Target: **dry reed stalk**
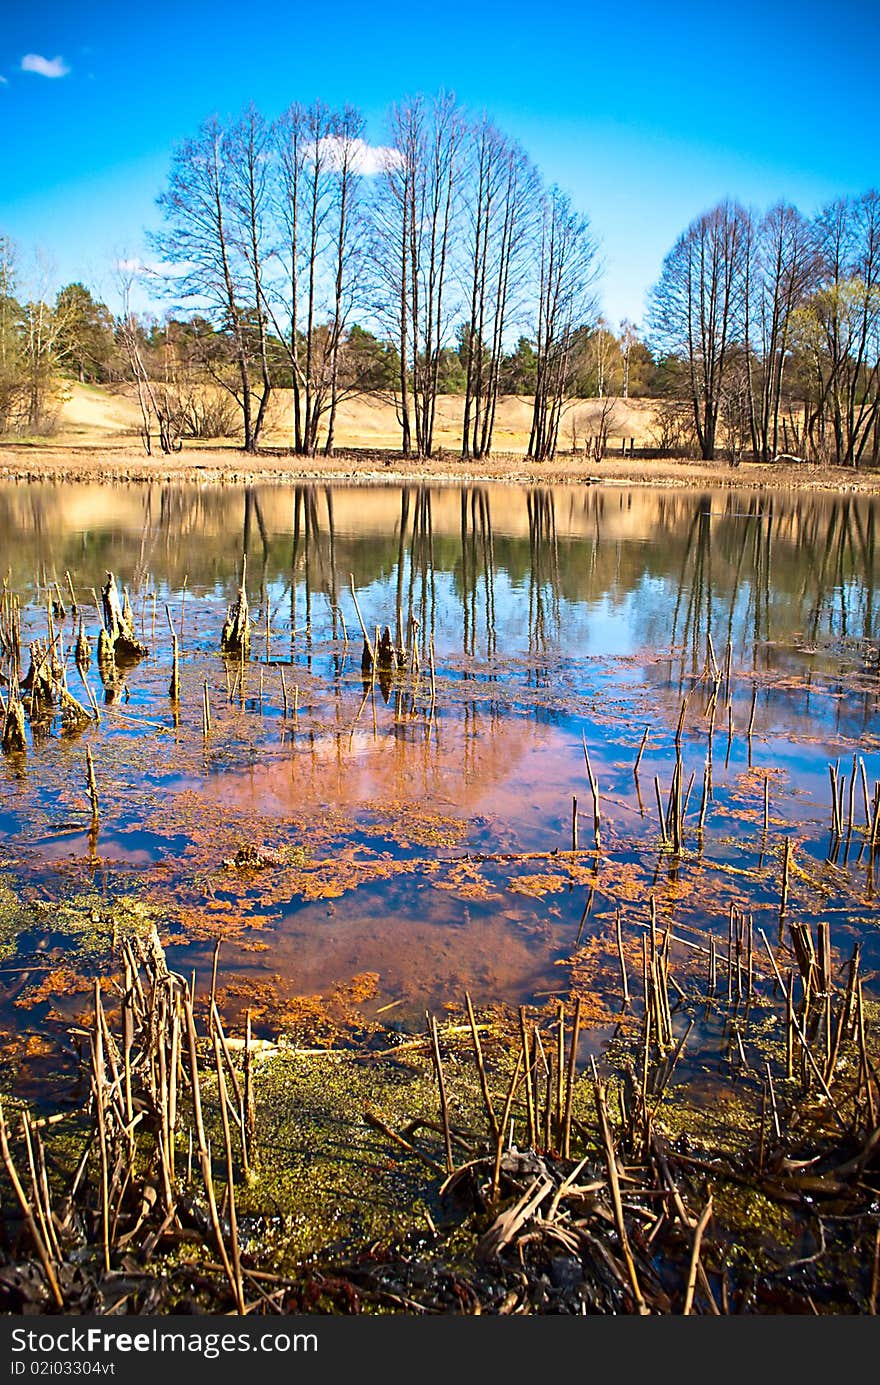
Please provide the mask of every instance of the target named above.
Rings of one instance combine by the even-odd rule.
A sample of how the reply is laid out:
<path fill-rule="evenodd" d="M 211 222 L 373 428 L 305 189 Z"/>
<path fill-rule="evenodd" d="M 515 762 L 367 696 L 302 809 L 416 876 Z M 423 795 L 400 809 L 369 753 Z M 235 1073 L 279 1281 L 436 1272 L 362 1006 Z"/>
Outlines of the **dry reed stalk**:
<path fill-rule="evenodd" d="M 162 1014 L 160 1020 L 157 1046 L 158 1050 L 158 1099 L 160 1122 L 157 1143 L 159 1151 L 165 1207 L 169 1215 L 174 1209 L 174 1197 L 172 1187 L 172 1158 L 171 1149 L 172 1139 L 169 1122 L 169 1087 L 174 1075 L 169 1073 L 166 1045 L 167 1011 L 167 993 L 163 998 Z M 130 1154 L 130 1164 L 134 1166 L 134 1149 L 132 1140 Z"/>
<path fill-rule="evenodd" d="M 436 699 L 436 681 L 435 658 L 433 635 L 429 643 L 429 663 L 430 685 L 431 690 L 430 713 L 432 720 L 434 715 Z"/>
<path fill-rule="evenodd" d="M 432 1053 L 439 1093 L 445 1156 L 446 1170 L 447 1174 L 452 1174 L 454 1170 L 447 1093 L 444 1073 L 439 1045 L 439 1037 L 435 1018 L 426 1012 L 426 1019 L 432 1047 Z"/>
<path fill-rule="evenodd" d="M 96 782 L 91 750 L 87 745 L 86 750 L 87 778 L 87 785 L 91 808 L 91 821 L 93 829 L 97 828 L 99 821 L 99 806 Z"/>
<path fill-rule="evenodd" d="M 573 795 L 572 804 L 571 837 L 572 843 L 571 849 L 573 854 L 578 852 L 578 804 L 577 797 Z"/>
<path fill-rule="evenodd" d="M 210 988 L 208 1010 L 209 1022 L 209 1031 L 213 1029 L 213 1021 L 216 1008 L 215 1000 L 220 948 L 222 939 L 218 937 L 215 942 L 212 960 L 211 983 Z"/>
<path fill-rule="evenodd" d="M 498 1125 L 490 1093 L 478 1031 L 470 995 L 465 991 L 466 1005 L 474 1050 L 475 1060 L 479 1077 L 482 1097 L 493 1142 L 498 1138 Z"/>
<path fill-rule="evenodd" d="M 700 1252 L 703 1235 L 713 1212 L 713 1200 L 710 1196 L 702 1213 L 695 1229 L 684 1303 L 682 1311 L 683 1316 L 690 1315 L 692 1309 L 698 1270 L 700 1263 Z"/>
<path fill-rule="evenodd" d="M 757 685 L 753 683 L 752 690 L 752 694 L 749 719 L 747 729 L 747 739 L 751 740 L 753 733 L 756 712 L 757 694 Z"/>
<path fill-rule="evenodd" d="M 43 1201 L 46 1208 L 51 1247 L 56 1260 L 60 1262 L 62 1258 L 62 1253 L 55 1229 L 56 1218 L 53 1212 L 44 1147 L 39 1129 L 33 1126 L 33 1134 L 37 1159 L 38 1174 L 43 1195 Z"/>
<path fill-rule="evenodd" d="M 52 1224 L 51 1207 L 44 1201 L 42 1188 L 38 1176 L 33 1144 L 30 1120 L 27 1110 L 21 1112 L 21 1125 L 26 1151 L 33 1203 L 45 1245 L 55 1263 L 60 1261 L 61 1255 Z"/>
<path fill-rule="evenodd" d="M 109 1225 L 109 1163 L 104 1099 L 105 1069 L 104 1062 L 103 1029 L 100 1020 L 101 1005 L 100 996 L 100 982 L 96 979 L 94 985 L 95 1026 L 91 1041 L 93 1076 L 98 1139 L 101 1171 L 101 1199 L 102 1245 L 105 1272 L 110 1272 Z"/>
<path fill-rule="evenodd" d="M 619 906 L 616 911 L 615 925 L 617 946 L 621 975 L 624 1007 L 629 1004 L 630 998 L 622 935 L 621 912 Z"/>
<path fill-rule="evenodd" d="M 592 769 L 585 738 L 582 732 L 582 739 L 585 761 L 593 802 L 595 848 L 598 852 L 601 848 L 601 837 L 600 832 L 601 822 L 599 788 Z"/>
<path fill-rule="evenodd" d="M 376 658 L 375 651 L 367 633 L 359 605 L 356 592 L 353 574 L 350 574 L 350 582 L 351 592 L 356 612 L 361 629 L 365 645 L 368 653 L 371 666 L 375 666 Z"/>
<path fill-rule="evenodd" d="M 206 679 L 203 684 L 203 736 L 207 740 L 211 732 L 211 719 L 210 702 L 209 685 Z"/>
<path fill-rule="evenodd" d="M 642 1294 L 626 1230 L 617 1164 L 606 1107 L 603 1083 L 596 1077 L 594 1090 L 596 1110 L 600 1128 L 619 1244 L 623 1255 L 634 1299 L 639 1315 L 647 1315 L 649 1311 Z"/>
<path fill-rule="evenodd" d="M 72 606 L 72 610 L 74 617 L 78 614 L 78 606 L 74 588 L 69 570 L 65 570 L 65 578 L 71 598 Z"/>
<path fill-rule="evenodd" d="M 179 644 L 177 635 L 172 633 L 172 675 L 169 687 L 169 695 L 172 702 L 176 704 L 180 702 L 180 680 L 179 657 Z"/>
<path fill-rule="evenodd" d="M 208 1145 L 206 1137 L 202 1110 L 201 1087 L 198 1064 L 196 1031 L 191 1000 L 187 997 L 183 1001 L 183 1005 L 189 1053 L 191 1094 L 198 1155 L 207 1198 L 211 1223 L 223 1267 L 234 1296 L 238 1292 L 235 1276 L 224 1241 L 217 1207 Z"/>
<path fill-rule="evenodd" d="M 561 1147 L 562 1135 L 564 1081 L 565 1061 L 565 1011 L 563 1002 L 559 1002 L 557 1013 L 556 1087 L 555 1100 L 555 1142 L 557 1148 Z"/>
<path fill-rule="evenodd" d="M 783 869 L 779 915 L 780 921 L 782 920 L 786 912 L 788 901 L 791 861 L 791 839 L 786 837 L 784 845 Z"/>
<path fill-rule="evenodd" d="M 244 1071 L 243 1114 L 250 1149 L 255 1148 L 256 1138 L 256 1116 L 253 1086 L 253 1059 L 252 1016 L 250 1008 L 246 1008 L 246 1013 L 244 1063 Z"/>
<path fill-rule="evenodd" d="M 245 1303 L 235 1201 L 234 1170 L 231 1136 L 227 1107 L 228 1100 L 221 1051 L 217 1033 L 213 1032 L 213 1041 L 226 1163 L 227 1193 L 227 1202 L 235 1297 L 239 1314 L 245 1314 Z"/>
<path fill-rule="evenodd" d="M 549 1063 L 547 1058 L 537 1025 L 533 1029 L 533 1052 L 540 1057 L 544 1075 L 544 1093 L 545 1099 L 542 1130 L 543 1138 L 543 1147 L 546 1152 L 551 1146 L 552 1083 L 552 1054 Z M 542 1123 L 539 1115 L 538 1123 L 540 1128 Z"/>
<path fill-rule="evenodd" d="M 64 1308 L 64 1301 L 48 1249 L 37 1226 L 30 1203 L 18 1176 L 9 1145 L 7 1128 L 1 1100 L 0 1102 L 0 1154 L 40 1260 L 56 1307 L 61 1312 Z"/>
<path fill-rule="evenodd" d="M 701 838 L 704 830 L 706 815 L 711 784 L 711 763 L 708 757 L 704 765 L 703 782 L 698 822 L 698 833 Z"/>
<path fill-rule="evenodd" d="M 491 1194 L 491 1199 L 493 1203 L 497 1201 L 500 1182 L 500 1171 L 503 1154 L 504 1142 L 508 1122 L 516 1090 L 522 1069 L 523 1057 L 521 1049 L 518 1054 L 507 1092 L 496 1142 Z"/>
<path fill-rule="evenodd" d="M 769 1060 L 765 1060 L 765 1067 L 772 1114 L 773 1119 L 774 1131 L 777 1141 L 781 1140 L 781 1129 L 773 1079 L 771 1066 Z"/>
<path fill-rule="evenodd" d="M 650 727 L 646 725 L 642 738 L 633 768 L 633 774 L 637 777 L 640 762 L 649 736 Z"/>
<path fill-rule="evenodd" d="M 246 1182 L 251 1180 L 246 1110 L 244 1095 L 235 1070 L 218 1009 L 214 1004 L 212 1027 L 219 1040 L 233 1091 L 234 1099 L 233 1116 L 240 1134 L 242 1154 L 242 1167 Z"/>
<path fill-rule="evenodd" d="M 520 1038 L 524 1064 L 525 1088 L 526 1094 L 528 1139 L 530 1147 L 534 1148 L 537 1143 L 537 1135 L 534 1091 L 532 1066 L 530 1058 L 530 1046 L 526 1022 L 525 1007 L 519 1006 L 519 1015 Z"/>
<path fill-rule="evenodd" d="M 767 837 L 769 825 L 769 774 L 765 773 L 764 777 L 763 794 L 763 821 L 762 832 L 765 839 Z"/>
<path fill-rule="evenodd" d="M 857 1032 L 861 1069 L 863 1075 L 866 1094 L 868 1122 L 870 1129 L 876 1129 L 877 1121 L 874 1099 L 870 1064 L 868 1058 L 866 1044 L 862 982 L 859 978 L 856 988 L 856 1010 Z"/>
<path fill-rule="evenodd" d="M 688 694 L 682 700 L 674 741 L 677 752 L 680 748 L 683 728 L 688 702 Z"/>
<path fill-rule="evenodd" d="M 285 719 L 288 714 L 288 699 L 286 685 L 283 668 L 279 668 L 280 680 L 282 694 L 283 708 L 283 715 Z"/>
<path fill-rule="evenodd" d="M 711 662 L 713 681 L 716 685 L 720 680 L 720 672 L 717 664 L 711 632 L 707 631 L 707 650 L 709 658 Z"/>
<path fill-rule="evenodd" d="M 809 1044 L 802 1030 L 796 1015 L 792 1010 L 791 1019 L 792 1026 L 807 1060 L 810 1064 L 818 1080 L 824 1094 L 839 1125 L 845 1130 L 847 1129 L 829 1088 L 811 1053 Z M 779 969 L 765 933 L 763 929 L 758 929 L 763 941 L 781 992 L 785 994 L 785 989 Z"/>
<path fill-rule="evenodd" d="M 654 782 L 655 794 L 660 824 L 661 836 L 661 840 L 664 845 L 668 843 L 668 839 L 665 816 L 663 808 L 661 791 L 658 777 L 654 776 Z"/>
<path fill-rule="evenodd" d="M 572 1111 L 577 1059 L 577 1054 L 580 1034 L 582 1001 L 579 995 L 576 1000 L 566 1075 L 564 1112 L 563 1119 L 562 1153 L 564 1158 L 570 1158 Z"/>

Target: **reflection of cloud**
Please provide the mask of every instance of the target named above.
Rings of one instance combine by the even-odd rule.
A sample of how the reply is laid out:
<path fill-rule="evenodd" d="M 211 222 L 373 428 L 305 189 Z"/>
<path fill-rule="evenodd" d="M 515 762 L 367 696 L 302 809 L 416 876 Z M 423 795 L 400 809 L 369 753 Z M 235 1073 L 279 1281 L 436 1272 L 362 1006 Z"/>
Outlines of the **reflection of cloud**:
<path fill-rule="evenodd" d="M 35 73 L 45 77 L 54 79 L 66 76 L 70 70 L 61 57 L 57 56 L 52 59 L 48 59 L 38 54 L 27 54 L 22 58 L 21 65 L 22 71 Z"/>
<path fill-rule="evenodd" d="M 370 177 L 387 171 L 391 168 L 401 165 L 402 156 L 396 148 L 384 146 L 373 146 L 361 139 L 347 139 L 337 136 L 327 136 L 318 141 L 318 154 L 337 170 L 342 169 L 347 150 L 349 166 L 355 172 L 363 176 Z"/>

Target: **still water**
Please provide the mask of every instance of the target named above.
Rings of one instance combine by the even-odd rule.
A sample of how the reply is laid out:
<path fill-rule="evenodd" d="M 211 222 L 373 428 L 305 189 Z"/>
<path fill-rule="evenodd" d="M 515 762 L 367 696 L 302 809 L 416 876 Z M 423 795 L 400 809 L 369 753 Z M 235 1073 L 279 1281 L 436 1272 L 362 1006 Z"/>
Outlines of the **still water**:
<path fill-rule="evenodd" d="M 247 1006 L 262 1030 L 334 1040 L 380 1023 L 408 1029 L 468 990 L 476 1003 L 548 1005 L 590 985 L 597 1030 L 612 1023 L 622 987 L 614 938 L 618 913 L 634 970 L 651 901 L 674 933 L 683 991 L 689 968 L 704 966 L 708 938 L 726 939 L 731 905 L 748 913 L 786 957 L 780 898 L 785 839 L 793 856 L 785 918 L 831 922 L 836 966 L 861 942 L 867 990 L 876 992 L 880 956 L 870 824 L 879 769 L 876 502 L 858 497 L 615 487 L 30 486 L 0 487 L 3 574 L 21 601 L 23 641 L 60 630 L 71 692 L 90 705 L 71 653 L 80 618 L 94 648 L 100 624 L 95 600 L 109 570 L 126 589 L 148 656 L 105 689 L 93 659 L 87 677 L 101 722 L 70 738 L 55 723 L 30 730 L 27 752 L 0 763 L 0 884 L 8 899 L 0 954 L 3 1031 L 10 1041 L 69 1018 L 112 930 L 144 918 L 157 924 L 172 966 L 207 986 L 219 937 L 218 997 L 234 1018 Z M 220 658 L 220 629 L 243 572 L 253 628 L 248 662 Z M 361 617 L 371 642 L 386 628 L 406 659 L 374 679 L 363 675 Z M 678 747 L 686 806 L 681 850 L 662 838 Z M 839 766 L 848 841 L 831 842 L 829 764 Z M 93 755 L 100 803 L 100 831 L 90 835 L 85 746 Z M 169 700 L 172 625 L 181 643 L 181 703 Z M 596 822 L 584 747 L 600 794 Z"/>

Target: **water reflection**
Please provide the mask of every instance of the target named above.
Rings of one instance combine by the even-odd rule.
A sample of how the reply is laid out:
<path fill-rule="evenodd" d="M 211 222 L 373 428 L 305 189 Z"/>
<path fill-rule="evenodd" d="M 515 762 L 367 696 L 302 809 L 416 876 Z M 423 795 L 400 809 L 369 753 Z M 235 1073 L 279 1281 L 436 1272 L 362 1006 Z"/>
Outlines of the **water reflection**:
<path fill-rule="evenodd" d="M 829 759 L 864 753 L 868 780 L 878 780 L 875 501 L 852 496 L 593 487 L 484 486 L 21 487 L 0 489 L 0 515 L 10 586 L 30 598 L 23 623 L 43 638 L 47 601 L 70 577 L 94 626 L 87 594 L 109 568 L 126 583 L 150 657 L 128 675 L 93 741 L 104 800 L 98 846 L 69 831 L 81 813 L 81 745 L 51 737 L 23 765 L 3 761 L 5 838 L 45 887 L 47 866 L 145 872 L 190 921 L 210 888 L 211 910 L 275 928 L 269 959 L 255 958 L 252 939 L 228 957 L 241 970 L 283 973 L 285 987 L 327 988 L 344 972 L 380 973 L 375 1005 L 394 1002 L 415 1016 L 461 983 L 485 1000 L 550 993 L 563 960 L 619 905 L 642 908 L 652 890 L 695 927 L 724 916 L 733 886 L 750 871 L 750 900 L 774 922 L 778 908 L 778 834 L 791 832 L 818 872 L 825 870 Z M 560 883 L 526 857 L 569 847 L 574 798 L 586 807 L 582 737 L 603 793 L 602 870 L 581 865 Z M 691 806 L 687 853 L 672 855 L 659 844 L 654 782 L 667 795 L 682 702 L 683 783 L 697 804 L 709 755 L 707 840 L 695 846 Z M 216 875 L 244 837 L 272 851 L 292 841 L 309 862 L 278 887 Z M 217 656 L 219 627 L 244 568 L 254 623 L 250 664 L 230 673 Z M 871 855 L 853 851 L 837 861 L 850 872 L 846 907 L 853 927 L 874 904 Z M 171 716 L 165 602 L 174 611 L 183 644 L 181 716 Z M 371 644 L 386 637 L 391 651 L 374 679 L 361 673 L 361 614 Z M 212 701 L 212 735 L 193 716 L 207 681 Z M 801 903 L 824 908 L 829 898 L 812 879 Z M 646 725 L 651 732 L 636 781 L 631 768 Z M 761 835 L 762 797 L 769 781 L 771 831 Z M 719 672 L 715 706 L 703 675 L 712 664 Z M 347 904 L 330 915 L 337 885 Z"/>
<path fill-rule="evenodd" d="M 876 500 L 854 496 L 707 491 L 702 493 L 607 487 L 335 487 L 55 486 L 0 487 L 0 524 L 12 585 L 38 592 L 71 574 L 89 585 L 106 566 L 124 574 L 132 592 L 153 581 L 162 593 L 221 591 L 230 594 L 245 555 L 258 602 L 288 600 L 290 637 L 340 636 L 340 598 L 353 574 L 357 590 L 381 594 L 380 624 L 389 623 L 399 648 L 416 620 L 423 655 L 432 641 L 454 642 L 468 658 L 492 658 L 515 630 L 517 649 L 536 656 L 572 641 L 568 621 L 587 610 L 593 619 L 592 652 L 630 652 L 642 646 L 670 651 L 670 674 L 681 680 L 700 672 L 710 633 L 721 657 L 730 639 L 734 658 L 766 669 L 778 661 L 773 642 L 795 638 L 801 655 L 840 642 L 875 642 Z"/>

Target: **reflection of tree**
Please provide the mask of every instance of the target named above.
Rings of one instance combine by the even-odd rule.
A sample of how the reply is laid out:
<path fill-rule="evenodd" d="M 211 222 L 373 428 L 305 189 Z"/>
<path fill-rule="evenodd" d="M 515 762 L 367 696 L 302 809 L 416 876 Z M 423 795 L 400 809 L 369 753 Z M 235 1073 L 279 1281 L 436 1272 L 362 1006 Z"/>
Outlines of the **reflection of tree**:
<path fill-rule="evenodd" d="M 559 554 L 557 536 L 554 492 L 548 488 L 533 488 L 527 495 L 527 507 L 529 527 L 530 562 L 529 585 L 529 653 L 545 652 L 547 646 L 546 605 L 548 593 L 554 634 L 558 635 L 560 623 L 559 597 L 560 592 Z"/>
<path fill-rule="evenodd" d="M 576 611 L 602 604 L 621 615 L 636 645 L 669 654 L 669 676 L 680 681 L 697 676 L 705 663 L 709 631 L 720 663 L 729 638 L 737 665 L 781 668 L 789 650 L 804 646 L 832 652 L 837 642 L 876 641 L 876 540 L 878 500 L 855 495 L 624 491 L 597 488 L 471 486 L 458 491 L 414 485 L 360 490 L 351 486 L 248 487 L 146 486 L 71 488 L 36 485 L 0 488 L 0 529 L 12 587 L 21 592 L 65 584 L 66 570 L 83 595 L 109 569 L 119 574 L 134 598 L 152 584 L 174 590 L 233 592 L 245 552 L 252 580 L 289 595 L 273 596 L 273 621 L 289 618 L 291 634 L 339 638 L 350 572 L 359 591 L 374 587 L 373 618 L 390 625 L 398 647 L 411 642 L 411 619 L 417 619 L 423 666 L 440 622 L 461 621 L 462 650 L 468 658 L 497 652 L 499 623 L 510 622 L 514 640 L 542 653 L 559 637 L 562 601 Z M 452 587 L 456 609 L 437 609 L 441 592 Z"/>
<path fill-rule="evenodd" d="M 477 598 L 479 582 L 482 576 L 485 604 L 486 653 L 491 658 L 496 649 L 494 576 L 495 572 L 495 556 L 489 495 L 485 487 L 462 487 L 460 495 L 460 518 L 461 558 L 460 570 L 463 628 L 463 650 L 466 655 L 475 656 L 478 623 Z"/>

